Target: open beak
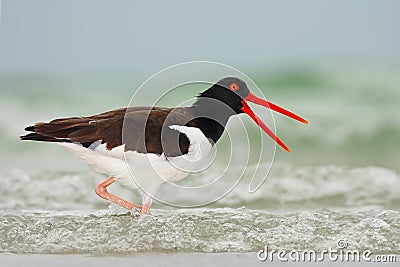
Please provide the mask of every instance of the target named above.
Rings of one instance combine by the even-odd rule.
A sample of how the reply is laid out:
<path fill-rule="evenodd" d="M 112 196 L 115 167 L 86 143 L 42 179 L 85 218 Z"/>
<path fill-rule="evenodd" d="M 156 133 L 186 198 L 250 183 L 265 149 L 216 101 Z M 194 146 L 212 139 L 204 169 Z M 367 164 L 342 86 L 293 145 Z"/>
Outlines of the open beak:
<path fill-rule="evenodd" d="M 263 99 L 259 98 L 251 93 L 247 97 L 242 100 L 243 107 L 241 110 L 250 116 L 257 124 L 261 128 L 278 144 L 284 149 L 289 152 L 291 152 L 290 148 L 285 145 L 271 130 L 267 127 L 251 109 L 247 103 L 249 101 L 254 103 L 268 108 L 275 111 L 292 118 L 303 123 L 308 124 L 308 121 L 301 117 L 289 111 L 270 102 Z"/>

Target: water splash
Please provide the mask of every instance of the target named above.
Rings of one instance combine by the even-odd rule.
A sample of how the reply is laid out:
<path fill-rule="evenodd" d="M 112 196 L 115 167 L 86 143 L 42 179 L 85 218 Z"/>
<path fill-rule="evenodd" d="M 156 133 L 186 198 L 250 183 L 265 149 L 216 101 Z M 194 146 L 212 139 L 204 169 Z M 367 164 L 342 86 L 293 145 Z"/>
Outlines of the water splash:
<path fill-rule="evenodd" d="M 275 165 L 265 184 L 255 194 L 249 194 L 248 187 L 251 177 L 247 175 L 232 192 L 222 199 L 206 207 L 239 207 L 243 206 L 253 209 L 296 209 L 334 207 L 347 207 L 380 206 L 387 209 L 397 209 L 400 205 L 400 177 L 395 171 L 377 167 L 355 168 L 348 168 L 337 166 L 300 167 L 280 166 Z M 92 172 L 39 172 L 35 174 L 29 174 L 22 170 L 14 170 L 0 173 L 2 184 L 0 188 L 0 209 L 39 209 L 54 210 L 93 209 L 106 207 L 107 203 L 95 195 L 94 187 L 104 178 Z M 116 183 L 109 190 L 134 202 L 140 202 L 140 195 Z M 174 196 L 176 202 L 190 204 L 193 200 L 193 195 L 182 192 L 172 191 L 162 187 L 158 194 Z M 207 172 L 182 181 L 186 186 L 203 184 L 207 179 Z M 170 207 L 155 202 L 153 207 L 165 209 Z M 201 200 L 203 196 L 199 194 L 194 197 Z M 249 166 L 250 174 L 255 167 Z M 224 182 L 217 185 L 224 186 Z M 232 170 L 233 176 L 236 170 Z"/>
<path fill-rule="evenodd" d="M 374 253 L 400 253 L 400 213 L 395 211 L 366 210 L 362 211 L 344 210 L 323 210 L 277 213 L 244 209 L 233 209 L 226 208 L 213 210 L 201 209 L 168 211 L 162 210 L 153 210 L 154 215 L 150 215 L 138 220 L 129 215 L 113 214 L 107 211 L 75 211 L 65 212 L 43 211 L 1 211 L 0 232 L 1 241 L 0 252 L 27 253 L 68 254 L 72 253 L 102 255 L 107 254 L 125 254 L 136 252 L 248 252 L 257 251 L 267 245 L 272 249 L 312 249 L 318 251 L 329 247 L 336 248 L 336 240 L 345 238 L 349 245 L 349 249 L 370 250 Z"/>

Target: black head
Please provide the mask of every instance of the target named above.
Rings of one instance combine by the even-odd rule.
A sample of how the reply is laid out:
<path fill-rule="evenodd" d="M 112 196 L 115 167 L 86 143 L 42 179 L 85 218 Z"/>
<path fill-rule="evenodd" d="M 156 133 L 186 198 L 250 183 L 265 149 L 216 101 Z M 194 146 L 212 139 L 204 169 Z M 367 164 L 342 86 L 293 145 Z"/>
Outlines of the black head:
<path fill-rule="evenodd" d="M 304 119 L 289 111 L 263 99 L 259 98 L 250 92 L 245 82 L 238 78 L 234 77 L 227 77 L 222 79 L 205 91 L 200 94 L 197 101 L 193 105 L 194 115 L 197 116 L 196 120 L 201 130 L 210 138 L 215 142 L 219 139 L 230 116 L 242 113 L 246 113 L 272 138 L 282 147 L 286 150 L 290 152 L 290 150 L 254 113 L 249 106 L 248 101 L 268 108 L 307 124 L 308 122 Z"/>
<path fill-rule="evenodd" d="M 242 101 L 251 93 L 244 81 L 238 78 L 234 77 L 227 77 L 220 80 L 198 96 L 200 101 L 203 98 L 209 98 L 222 102 L 221 105 L 225 104 L 227 106 L 235 113 L 231 115 L 243 113 L 242 109 L 243 107 Z"/>

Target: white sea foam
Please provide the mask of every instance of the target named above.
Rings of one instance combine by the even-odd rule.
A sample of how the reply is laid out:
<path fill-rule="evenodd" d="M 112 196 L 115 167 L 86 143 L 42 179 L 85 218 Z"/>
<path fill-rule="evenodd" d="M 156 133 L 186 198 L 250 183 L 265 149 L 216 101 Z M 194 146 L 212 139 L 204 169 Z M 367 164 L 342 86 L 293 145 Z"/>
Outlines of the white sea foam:
<path fill-rule="evenodd" d="M 245 176 L 235 188 L 225 197 L 210 205 L 214 207 L 236 207 L 245 206 L 249 208 L 266 209 L 345 207 L 380 206 L 389 208 L 398 207 L 400 203 L 400 176 L 394 171 L 378 167 L 350 168 L 335 166 L 301 167 L 283 166 L 273 166 L 272 171 L 261 188 L 255 194 L 249 194 L 248 189 L 250 177 Z M 68 210 L 77 208 L 88 209 L 106 206 L 105 202 L 94 194 L 94 186 L 105 178 L 93 172 L 41 172 L 31 175 L 21 169 L 0 173 L 2 184 L 0 188 L 0 209 L 7 209 L 64 209 Z M 161 199 L 173 200 L 177 204 L 188 205 L 207 200 L 208 196 L 200 193 L 193 195 L 192 191 L 188 191 L 175 187 L 171 188 L 165 187 L 160 190 L 158 194 Z M 183 182 L 186 187 L 202 185 L 208 183 L 207 174 L 212 177 L 213 173 L 205 173 L 189 177 Z M 120 194 L 133 201 L 141 201 L 135 192 L 116 184 L 111 187 L 110 191 Z M 232 184 L 230 180 L 234 180 L 235 170 L 234 167 L 227 176 L 231 179 L 215 183 L 214 192 L 226 192 Z M 159 203 L 155 202 L 155 207 L 169 207 Z M 249 166 L 250 171 L 257 166 Z"/>
<path fill-rule="evenodd" d="M 113 215 L 98 211 L 76 211 L 66 212 L 44 211 L 0 211 L 0 235 L 1 239 L 0 252 L 24 253 L 69 254 L 73 253 L 98 255 L 107 254 L 128 254 L 136 252 L 160 252 L 164 253 L 189 252 L 255 252 L 268 245 L 270 249 L 296 250 L 308 249 L 319 251 L 330 248 L 335 249 L 337 240 L 344 238 L 349 245 L 349 249 L 370 250 L 375 254 L 398 253 L 400 213 L 393 211 L 378 211 L 373 209 L 358 211 L 341 209 L 337 210 L 330 209 L 277 213 L 244 209 L 200 209 L 168 211 L 155 209 L 154 214 L 138 220 L 130 215 Z"/>

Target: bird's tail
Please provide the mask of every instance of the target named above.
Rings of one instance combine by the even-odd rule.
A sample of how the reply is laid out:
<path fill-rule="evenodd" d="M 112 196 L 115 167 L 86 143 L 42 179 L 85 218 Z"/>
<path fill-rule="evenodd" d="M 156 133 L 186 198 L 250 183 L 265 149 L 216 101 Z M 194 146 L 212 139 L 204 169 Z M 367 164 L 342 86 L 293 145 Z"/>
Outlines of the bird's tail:
<path fill-rule="evenodd" d="M 72 142 L 69 139 L 60 137 L 58 138 L 53 135 L 53 136 L 50 134 L 46 134 L 37 132 L 36 127 L 37 126 L 29 126 L 25 128 L 25 131 L 32 132 L 25 135 L 20 136 L 20 140 L 43 141 L 41 142 Z"/>

